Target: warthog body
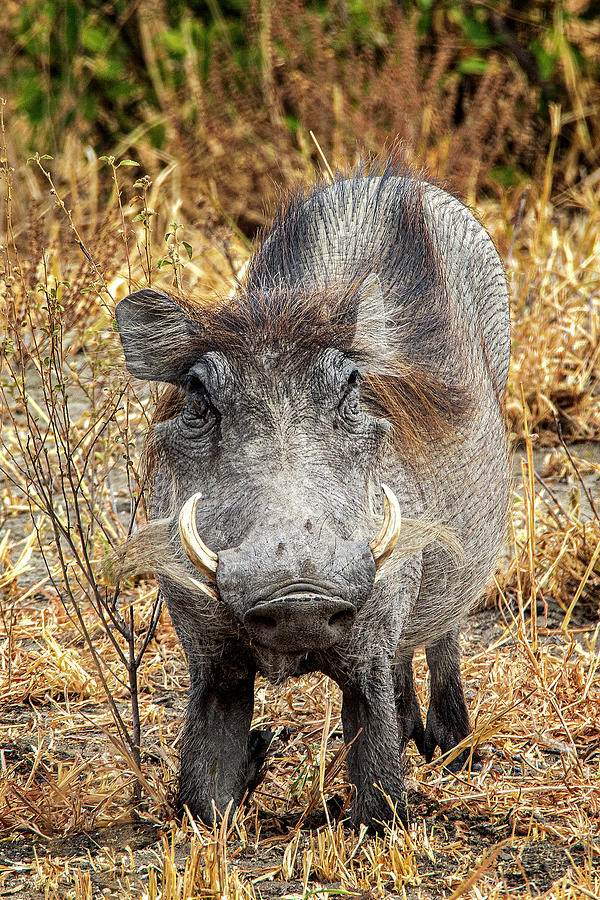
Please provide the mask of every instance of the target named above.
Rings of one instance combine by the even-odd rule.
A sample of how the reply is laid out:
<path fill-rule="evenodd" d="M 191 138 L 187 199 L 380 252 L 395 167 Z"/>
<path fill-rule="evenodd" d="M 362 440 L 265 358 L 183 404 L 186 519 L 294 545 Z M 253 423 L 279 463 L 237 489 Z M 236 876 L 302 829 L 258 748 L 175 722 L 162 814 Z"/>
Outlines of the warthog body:
<path fill-rule="evenodd" d="M 212 308 L 180 303 L 153 289 L 139 290 L 117 305 L 117 321 L 129 370 L 136 377 L 172 383 L 158 411 L 149 446 L 153 520 L 125 555 L 125 568 L 155 569 L 174 624 L 188 657 L 191 685 L 181 756 L 180 801 L 205 820 L 239 802 L 264 757 L 264 746 L 250 730 L 255 673 L 275 680 L 319 669 L 340 685 L 349 777 L 355 786 L 353 821 L 373 824 L 392 815 L 386 794 L 406 817 L 402 751 L 411 736 L 429 759 L 438 745 L 445 753 L 469 734 L 470 728 L 459 672 L 458 625 L 490 577 L 504 532 L 509 476 L 502 404 L 509 359 L 508 302 L 503 269 L 491 240 L 467 209 L 453 197 L 390 166 L 382 176 L 358 175 L 292 199 L 263 239 L 237 295 Z M 425 644 L 431 675 L 431 699 L 424 729 L 413 684 L 412 653 Z M 382 530 L 382 484 L 389 488 Z M 394 496 L 403 517 L 398 536 Z"/>

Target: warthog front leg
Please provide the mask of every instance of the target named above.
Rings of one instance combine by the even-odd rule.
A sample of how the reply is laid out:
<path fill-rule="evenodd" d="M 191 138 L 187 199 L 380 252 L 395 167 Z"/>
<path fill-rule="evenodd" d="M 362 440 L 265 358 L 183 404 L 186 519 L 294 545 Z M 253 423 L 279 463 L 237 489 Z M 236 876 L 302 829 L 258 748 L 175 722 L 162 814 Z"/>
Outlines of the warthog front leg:
<path fill-rule="evenodd" d="M 428 762 L 432 760 L 435 749 L 438 745 L 442 753 L 446 753 L 471 733 L 470 721 L 463 690 L 460 671 L 459 631 L 455 629 L 447 633 L 435 643 L 425 649 L 430 673 L 430 702 L 427 716 L 424 745 L 425 755 Z M 469 758 L 469 750 L 465 750 L 448 767 L 453 771 L 458 771 Z"/>
<path fill-rule="evenodd" d="M 403 750 L 410 739 L 413 738 L 420 753 L 424 754 L 425 747 L 424 738 L 424 732 L 419 703 L 415 692 L 411 653 L 401 658 L 393 668 L 395 701 L 401 750 Z"/>
<path fill-rule="evenodd" d="M 354 824 L 364 823 L 378 830 L 381 822 L 389 821 L 393 815 L 393 805 L 402 821 L 407 822 L 406 798 L 391 667 L 389 663 L 377 661 L 370 668 L 357 671 L 341 684 L 343 695 L 342 719 L 345 742 L 349 746 L 347 760 L 349 778 L 355 788 L 352 813 Z M 392 807 L 386 796 L 390 798 Z"/>
<path fill-rule="evenodd" d="M 223 815 L 232 799 L 232 810 L 237 807 L 249 785 L 257 782 L 257 773 L 264 758 L 263 746 L 249 733 L 253 710 L 254 667 L 243 661 L 230 662 L 236 655 L 224 654 L 222 659 L 207 662 L 189 659 L 190 675 L 189 703 L 181 749 L 181 770 L 179 790 L 179 805 L 188 807 L 191 813 L 210 825 L 214 821 L 215 813 Z M 260 760 L 255 758 L 258 752 Z"/>

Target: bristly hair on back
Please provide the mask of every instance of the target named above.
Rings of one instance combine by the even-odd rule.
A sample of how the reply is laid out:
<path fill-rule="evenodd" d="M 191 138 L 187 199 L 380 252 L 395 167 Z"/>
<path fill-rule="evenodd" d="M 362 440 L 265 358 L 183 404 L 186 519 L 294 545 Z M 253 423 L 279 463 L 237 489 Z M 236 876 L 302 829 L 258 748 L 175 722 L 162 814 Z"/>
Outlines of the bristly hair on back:
<path fill-rule="evenodd" d="M 295 191 L 277 212 L 249 264 L 241 292 L 209 308 L 187 301 L 184 309 L 198 325 L 195 341 L 199 353 L 217 349 L 239 358 L 269 348 L 298 353 L 299 360 L 331 346 L 356 359 L 363 372 L 362 397 L 369 411 L 390 420 L 399 447 L 406 453 L 420 454 L 429 441 L 455 438 L 471 407 L 472 396 L 456 350 L 455 326 L 440 267 L 423 210 L 423 178 L 406 167 L 394 152 L 381 167 L 363 166 L 351 176 L 339 172 L 333 184 L 318 182 L 310 192 Z M 357 317 L 362 285 L 375 273 L 379 279 L 385 307 L 385 346 L 357 333 Z M 180 389 L 170 388 L 157 408 L 154 421 L 163 421 L 176 415 L 184 400 Z"/>

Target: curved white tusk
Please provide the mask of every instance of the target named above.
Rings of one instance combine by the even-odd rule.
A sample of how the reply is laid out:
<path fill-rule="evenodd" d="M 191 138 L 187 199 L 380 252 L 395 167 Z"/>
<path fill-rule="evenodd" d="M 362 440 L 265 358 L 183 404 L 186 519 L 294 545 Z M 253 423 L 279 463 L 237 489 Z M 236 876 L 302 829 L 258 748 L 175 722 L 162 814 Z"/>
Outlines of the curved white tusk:
<path fill-rule="evenodd" d="M 401 526 L 401 513 L 398 501 L 392 490 L 386 485 L 382 483 L 383 501 L 383 522 L 379 534 L 369 545 L 375 561 L 377 571 L 390 556 L 397 542 Z"/>
<path fill-rule="evenodd" d="M 218 557 L 216 553 L 206 546 L 199 536 L 196 525 L 196 511 L 198 503 L 201 498 L 201 493 L 196 493 L 189 498 L 183 506 L 180 513 L 178 523 L 181 542 L 188 558 L 197 570 L 212 582 L 216 582 L 216 574 L 218 562 Z"/>
<path fill-rule="evenodd" d="M 213 600 L 218 602 L 219 596 L 217 590 L 194 578 L 189 578 L 189 580 L 194 586 L 197 589 L 202 593 L 203 593 Z"/>

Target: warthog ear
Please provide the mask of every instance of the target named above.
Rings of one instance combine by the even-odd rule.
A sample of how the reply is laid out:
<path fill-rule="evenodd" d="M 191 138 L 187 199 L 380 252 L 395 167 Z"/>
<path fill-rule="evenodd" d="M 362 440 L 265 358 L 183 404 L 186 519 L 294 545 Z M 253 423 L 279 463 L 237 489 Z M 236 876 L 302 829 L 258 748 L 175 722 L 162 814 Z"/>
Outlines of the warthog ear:
<path fill-rule="evenodd" d="M 149 288 L 133 292 L 118 303 L 115 310 L 117 324 L 129 372 L 137 378 L 176 383 L 187 373 L 198 355 L 194 334 L 197 330 L 183 309 L 165 293 Z"/>
<path fill-rule="evenodd" d="M 386 313 L 383 293 L 380 280 L 376 273 L 371 273 L 363 282 L 359 290 L 356 325 L 353 347 L 367 364 L 385 360 L 388 349 L 388 338 L 386 322 Z"/>

